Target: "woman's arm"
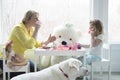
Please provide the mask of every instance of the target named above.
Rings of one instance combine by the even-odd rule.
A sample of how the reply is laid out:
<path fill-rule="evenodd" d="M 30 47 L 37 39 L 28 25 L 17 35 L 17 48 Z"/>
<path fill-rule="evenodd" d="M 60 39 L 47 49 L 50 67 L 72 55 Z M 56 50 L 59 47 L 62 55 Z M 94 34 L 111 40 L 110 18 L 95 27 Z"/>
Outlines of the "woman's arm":
<path fill-rule="evenodd" d="M 37 21 L 36 23 L 34 32 L 32 37 L 36 39 L 38 34 L 39 28 L 40 30 L 40 25 L 41 25 L 40 21 Z"/>
<path fill-rule="evenodd" d="M 14 66 L 22 66 L 27 64 L 28 60 L 25 60 L 25 61 L 18 63 L 16 62 L 12 62 L 8 63 L 9 65 Z"/>
<path fill-rule="evenodd" d="M 19 41 L 24 47 L 28 48 L 32 48 L 34 45 L 35 47 L 36 41 L 33 37 L 27 35 L 27 34 L 22 28 L 18 27 L 16 27 L 13 32 L 14 34 L 17 38 L 18 41 L 19 39 Z"/>

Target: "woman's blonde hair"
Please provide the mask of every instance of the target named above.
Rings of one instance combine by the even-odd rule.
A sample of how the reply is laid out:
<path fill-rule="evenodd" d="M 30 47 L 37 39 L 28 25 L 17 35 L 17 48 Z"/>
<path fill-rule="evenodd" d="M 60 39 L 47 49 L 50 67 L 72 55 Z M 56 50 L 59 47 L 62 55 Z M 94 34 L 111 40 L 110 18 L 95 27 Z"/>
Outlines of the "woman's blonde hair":
<path fill-rule="evenodd" d="M 31 10 L 30 10 L 28 11 L 27 11 L 22 21 L 24 24 L 28 23 L 29 20 L 34 16 L 39 15 L 39 13 L 35 11 Z"/>
<path fill-rule="evenodd" d="M 103 24 L 100 20 L 96 19 L 92 20 L 88 23 L 91 23 L 89 24 L 95 26 L 97 33 L 97 35 L 96 36 L 100 34 L 103 34 Z"/>

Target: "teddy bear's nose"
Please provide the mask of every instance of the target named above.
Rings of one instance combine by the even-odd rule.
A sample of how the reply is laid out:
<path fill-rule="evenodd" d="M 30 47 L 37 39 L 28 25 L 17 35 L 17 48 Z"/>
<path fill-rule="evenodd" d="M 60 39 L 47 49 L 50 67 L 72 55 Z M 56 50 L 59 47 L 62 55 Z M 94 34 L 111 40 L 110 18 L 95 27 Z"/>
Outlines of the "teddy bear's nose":
<path fill-rule="evenodd" d="M 67 45 L 67 42 L 63 41 L 62 40 L 62 45 Z"/>

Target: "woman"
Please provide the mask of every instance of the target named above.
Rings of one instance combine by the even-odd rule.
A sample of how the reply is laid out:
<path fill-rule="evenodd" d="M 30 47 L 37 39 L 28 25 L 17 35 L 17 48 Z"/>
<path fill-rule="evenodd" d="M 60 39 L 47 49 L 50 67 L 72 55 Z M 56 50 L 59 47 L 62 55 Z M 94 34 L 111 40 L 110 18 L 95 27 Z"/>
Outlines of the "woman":
<path fill-rule="evenodd" d="M 27 49 L 32 49 L 30 48 L 37 47 L 35 48 L 39 47 L 44 48 L 48 48 L 45 46 L 51 42 L 55 41 L 56 40 L 55 36 L 52 36 L 50 35 L 47 41 L 42 42 L 38 42 L 36 39 L 38 32 L 41 26 L 41 24 L 38 18 L 39 17 L 39 13 L 38 13 L 35 11 L 29 10 L 25 15 L 21 23 L 16 26 L 13 30 L 11 34 L 9 39 L 13 41 L 13 49 L 16 55 L 20 57 L 22 62 L 22 60 L 25 60 L 24 53 Z M 30 71 L 33 72 L 34 70 L 34 66 L 32 62 L 30 60 Z"/>

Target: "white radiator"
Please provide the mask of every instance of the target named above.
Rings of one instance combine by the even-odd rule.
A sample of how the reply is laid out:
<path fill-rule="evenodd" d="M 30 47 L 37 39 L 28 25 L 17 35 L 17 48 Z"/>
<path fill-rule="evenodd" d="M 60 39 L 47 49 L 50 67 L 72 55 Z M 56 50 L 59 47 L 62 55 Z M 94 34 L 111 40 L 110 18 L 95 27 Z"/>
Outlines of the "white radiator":
<path fill-rule="evenodd" d="M 111 53 L 111 72 L 120 72 L 120 44 L 113 44 L 113 43 L 109 46 L 111 46 L 111 51 L 110 49 Z M 101 70 L 100 67 L 97 67 L 93 69 L 96 71 L 100 71 Z M 105 71 L 106 73 L 107 69 L 108 68 L 104 67 L 102 68 L 103 72 Z M 105 57 L 103 58 L 107 58 L 107 54 L 102 55 Z"/>
<path fill-rule="evenodd" d="M 111 68 L 112 72 L 120 72 L 120 44 L 111 44 Z"/>

